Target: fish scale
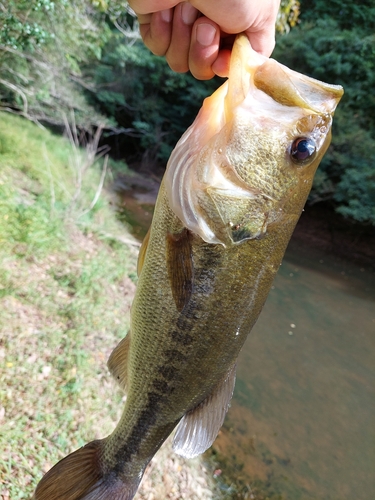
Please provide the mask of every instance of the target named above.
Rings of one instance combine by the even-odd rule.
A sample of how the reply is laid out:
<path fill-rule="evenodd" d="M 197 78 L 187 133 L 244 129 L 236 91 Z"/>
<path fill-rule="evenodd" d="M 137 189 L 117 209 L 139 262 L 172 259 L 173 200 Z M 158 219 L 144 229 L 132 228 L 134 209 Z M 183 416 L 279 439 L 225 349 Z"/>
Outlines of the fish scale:
<path fill-rule="evenodd" d="M 160 189 L 150 230 L 140 250 L 138 266 L 139 280 L 131 311 L 131 324 L 129 333 L 112 352 L 107 366 L 127 395 L 123 414 L 113 433 L 106 438 L 90 443 L 62 460 L 45 475 L 36 489 L 34 500 L 132 500 L 136 492 L 147 464 L 176 426 L 173 449 L 184 457 L 193 457 L 205 451 L 213 442 L 222 424 L 233 393 L 237 355 L 261 311 L 311 187 L 314 173 L 330 142 L 330 131 L 334 110 L 343 92 L 341 87 L 325 84 L 299 74 L 252 51 L 246 35 L 238 35 L 233 47 L 229 78 L 213 95 L 206 99 L 194 123 L 185 133 L 172 153 Z"/>

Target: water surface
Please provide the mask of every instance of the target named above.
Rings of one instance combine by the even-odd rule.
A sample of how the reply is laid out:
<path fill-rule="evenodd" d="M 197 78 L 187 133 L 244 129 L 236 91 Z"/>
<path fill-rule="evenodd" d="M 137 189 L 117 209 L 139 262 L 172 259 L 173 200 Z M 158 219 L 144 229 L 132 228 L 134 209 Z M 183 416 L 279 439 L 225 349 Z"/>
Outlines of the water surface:
<path fill-rule="evenodd" d="M 223 429 L 214 445 L 226 474 L 249 486 L 247 490 L 262 497 L 299 500 L 368 500 L 375 499 L 375 301 L 374 272 L 312 251 L 309 247 L 295 249 L 292 243 L 287 253 L 263 311 L 248 339 L 239 358 L 237 382 L 232 405 Z"/>

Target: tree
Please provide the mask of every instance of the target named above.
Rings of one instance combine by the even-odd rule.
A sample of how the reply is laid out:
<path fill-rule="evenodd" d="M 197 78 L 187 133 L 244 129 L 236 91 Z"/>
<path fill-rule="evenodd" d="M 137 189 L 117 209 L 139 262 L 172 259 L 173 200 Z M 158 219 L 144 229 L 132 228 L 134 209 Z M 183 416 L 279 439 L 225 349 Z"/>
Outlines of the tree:
<path fill-rule="evenodd" d="M 298 27 L 285 36 L 279 38 L 275 53 L 277 59 L 296 70 L 326 82 L 343 85 L 345 92 L 344 96 L 338 107 L 334 122 L 332 145 L 322 162 L 311 196 L 311 201 L 331 200 L 337 211 L 358 221 L 375 224 L 375 151 L 371 146 L 375 131 L 375 96 L 373 91 L 375 84 L 375 37 L 373 30 L 375 18 L 375 9 L 371 1 L 362 2 L 360 9 L 352 2 L 335 0 L 329 3 L 320 1 L 312 2 L 306 0 L 300 3 L 302 7 L 301 22 Z M 355 23 L 348 18 L 349 14 L 353 16 Z"/>
<path fill-rule="evenodd" d="M 103 17 L 98 6 L 96 7 L 88 0 L 77 0 L 73 3 L 66 0 L 6 0 L 0 3 L 0 70 L 1 74 L 0 85 L 0 100 L 2 109 L 19 110 L 22 114 L 38 119 L 42 119 L 55 123 L 62 123 L 62 113 L 74 108 L 79 123 L 89 125 L 103 119 L 88 106 L 81 88 L 89 85 L 82 76 L 81 67 L 85 64 L 100 59 L 101 49 L 109 34 L 105 24 L 98 25 Z"/>

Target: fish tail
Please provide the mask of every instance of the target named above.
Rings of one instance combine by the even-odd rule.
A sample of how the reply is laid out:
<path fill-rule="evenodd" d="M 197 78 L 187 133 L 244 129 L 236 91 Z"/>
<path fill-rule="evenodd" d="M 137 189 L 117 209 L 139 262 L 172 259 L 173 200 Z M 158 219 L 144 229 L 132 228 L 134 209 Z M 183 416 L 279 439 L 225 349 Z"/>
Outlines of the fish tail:
<path fill-rule="evenodd" d="M 33 500 L 132 500 L 137 490 L 142 477 L 142 473 L 134 476 L 128 480 L 118 477 L 116 473 L 110 471 L 104 472 L 101 458 L 103 445 L 104 440 L 97 440 L 89 443 L 66 457 L 56 464 L 42 479 L 39 483 L 34 494 Z"/>

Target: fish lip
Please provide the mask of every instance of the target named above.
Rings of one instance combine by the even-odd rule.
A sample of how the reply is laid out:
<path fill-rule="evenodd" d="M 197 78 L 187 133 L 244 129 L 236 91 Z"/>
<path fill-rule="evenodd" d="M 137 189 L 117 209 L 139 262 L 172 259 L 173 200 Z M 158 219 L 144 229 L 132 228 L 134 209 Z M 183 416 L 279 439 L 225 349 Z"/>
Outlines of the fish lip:
<path fill-rule="evenodd" d="M 242 33 L 237 36 L 233 46 L 230 64 L 227 95 L 225 99 L 225 108 L 227 120 L 232 116 L 232 111 L 243 102 L 252 86 L 263 91 L 277 102 L 287 106 L 296 106 L 319 114 L 326 113 L 332 114 L 344 92 L 342 86 L 338 85 L 327 84 L 309 76 L 299 73 L 291 69 L 271 58 L 268 58 L 254 51 L 246 34 Z"/>

